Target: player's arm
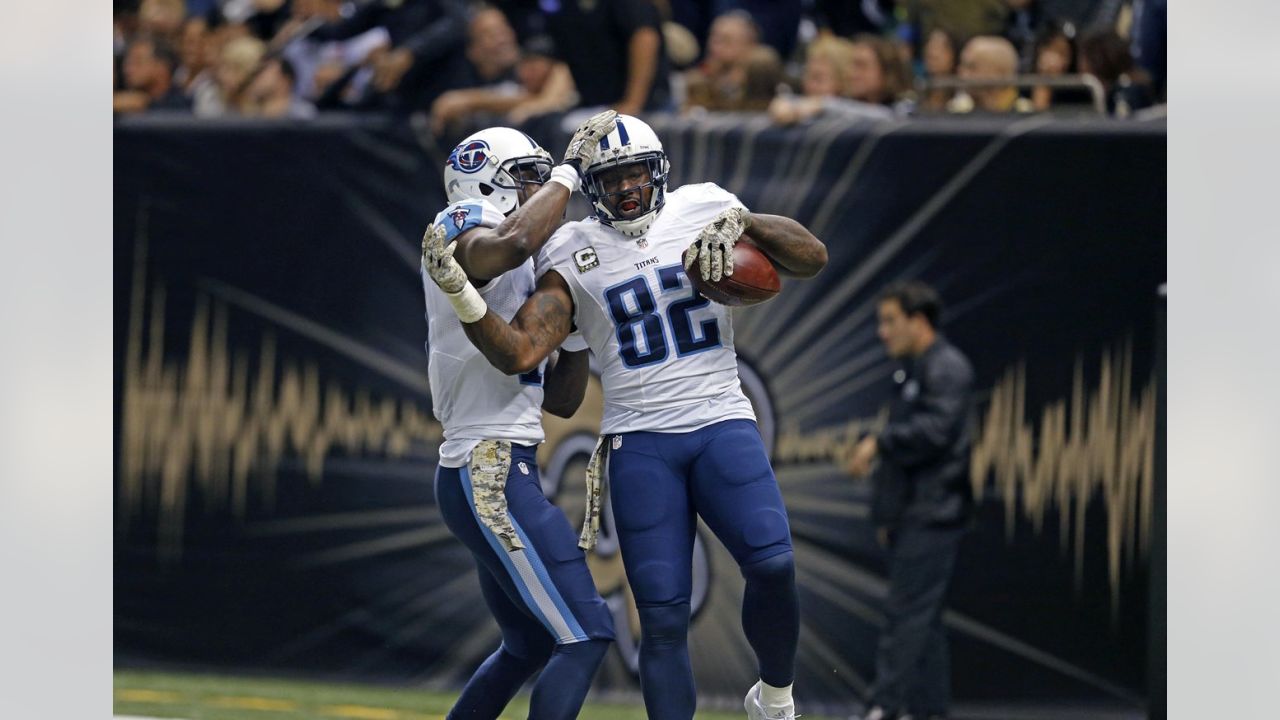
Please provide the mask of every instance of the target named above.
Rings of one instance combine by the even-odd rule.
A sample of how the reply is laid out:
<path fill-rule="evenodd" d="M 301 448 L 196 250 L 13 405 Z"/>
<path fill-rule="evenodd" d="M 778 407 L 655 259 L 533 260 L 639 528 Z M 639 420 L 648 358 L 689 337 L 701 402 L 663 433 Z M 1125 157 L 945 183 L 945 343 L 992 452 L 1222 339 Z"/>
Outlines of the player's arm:
<path fill-rule="evenodd" d="M 510 324 L 490 309 L 473 322 L 459 313 L 466 335 L 493 366 L 508 375 L 525 373 L 535 368 L 566 340 L 572 330 L 573 302 L 568 285 L 558 272 L 549 271 L 540 278 L 534 292 L 519 309 Z"/>
<path fill-rule="evenodd" d="M 536 253 L 559 225 L 571 194 L 570 187 L 552 179 L 494 228 L 474 227 L 457 236 L 455 257 L 471 281 L 481 284 L 521 265 Z"/>
<path fill-rule="evenodd" d="M 549 181 L 494 228 L 473 228 L 462 234 L 455 241 L 457 248 L 454 256 L 472 281 L 480 284 L 519 266 L 536 253 L 559 225 L 571 194 L 580 184 L 580 169 L 588 166 L 594 158 L 600 141 L 615 125 L 617 112 L 606 110 L 591 117 L 580 126 L 570 140 L 562 163 L 553 169 Z"/>
<path fill-rule="evenodd" d="M 590 369 L 589 352 L 585 350 L 574 352 L 561 349 L 554 365 L 548 368 L 545 375 L 543 409 L 558 417 L 569 418 L 574 414 L 584 399 Z"/>
<path fill-rule="evenodd" d="M 733 247 L 744 234 L 767 255 L 782 274 L 805 278 L 814 276 L 826 265 L 828 258 L 825 245 L 796 220 L 781 216 L 753 213 L 740 206 L 733 206 L 721 212 L 701 230 L 695 240 L 684 252 L 684 264 L 687 271 L 692 269 L 693 262 L 698 262 L 703 280 L 717 281 L 733 273 Z"/>
<path fill-rule="evenodd" d="M 815 276 L 827 263 L 828 255 L 824 244 L 796 220 L 783 216 L 754 213 L 746 213 L 744 232 L 772 260 L 782 273 L 796 277 L 807 278 Z"/>

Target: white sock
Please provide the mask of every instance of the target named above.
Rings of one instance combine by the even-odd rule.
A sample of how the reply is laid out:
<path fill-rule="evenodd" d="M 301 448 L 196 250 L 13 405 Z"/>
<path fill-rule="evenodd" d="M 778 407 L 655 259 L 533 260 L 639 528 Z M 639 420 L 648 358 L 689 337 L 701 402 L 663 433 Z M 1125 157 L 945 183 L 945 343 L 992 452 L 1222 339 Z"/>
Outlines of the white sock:
<path fill-rule="evenodd" d="M 783 708 L 792 705 L 792 684 L 781 688 L 775 687 L 768 684 L 761 680 L 759 684 L 760 688 L 760 700 L 762 705 L 767 708 Z"/>

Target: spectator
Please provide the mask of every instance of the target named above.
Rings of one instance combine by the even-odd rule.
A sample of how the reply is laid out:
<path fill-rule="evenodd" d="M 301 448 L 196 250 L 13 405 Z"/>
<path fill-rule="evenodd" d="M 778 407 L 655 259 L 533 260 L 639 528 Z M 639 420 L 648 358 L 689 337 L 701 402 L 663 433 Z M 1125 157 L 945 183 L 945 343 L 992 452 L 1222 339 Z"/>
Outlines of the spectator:
<path fill-rule="evenodd" d="M 297 78 L 291 64 L 286 60 L 278 56 L 267 59 L 248 84 L 241 109 L 243 115 L 270 118 L 310 119 L 316 115 L 316 107 L 309 102 L 298 97 L 296 91 Z"/>
<path fill-rule="evenodd" d="M 898 283 L 883 291 L 877 303 L 878 333 L 890 357 L 903 361 L 905 368 L 894 375 L 899 388 L 890 406 L 888 422 L 880 432 L 863 438 L 851 451 L 845 469 L 855 477 L 866 477 L 878 459 L 873 478 L 872 518 L 879 543 L 888 551 L 889 592 L 886 601 L 886 625 L 877 647 L 871 709 L 864 720 L 886 720 L 911 716 L 923 719 L 946 718 L 950 697 L 949 659 L 943 617 L 945 598 L 962 538 L 967 531 L 973 515 L 973 498 L 969 477 L 973 371 L 967 358 L 938 332 L 942 304 L 933 289 L 919 282 Z"/>
<path fill-rule="evenodd" d="M 1039 75 L 1058 77 L 1077 73 L 1075 27 L 1070 21 L 1045 27 L 1034 45 L 1034 72 Z M 1038 86 L 1032 89 L 1032 104 L 1038 112 L 1065 105 L 1090 103 L 1092 95 L 1085 89 L 1056 89 L 1045 86 Z"/>
<path fill-rule="evenodd" d="M 504 14 L 493 6 L 481 6 L 473 15 L 468 26 L 468 43 L 465 50 L 470 72 L 465 83 L 469 88 L 513 83 L 516 66 L 520 58 L 520 50 L 515 33 Z"/>
<path fill-rule="evenodd" d="M 910 86 L 908 66 L 899 52 L 898 46 L 890 40 L 870 34 L 862 34 L 854 39 L 850 59 L 847 94 L 852 99 L 875 105 L 891 106 L 901 98 Z"/>
<path fill-rule="evenodd" d="M 785 78 L 782 62 L 778 54 L 773 48 L 766 45 L 758 45 L 749 53 L 744 66 L 743 96 L 738 110 L 752 112 L 765 112 L 777 93 L 778 88 L 784 84 Z"/>
<path fill-rule="evenodd" d="M 373 50 L 391 43 L 385 28 L 376 27 L 346 40 L 332 41 L 319 40 L 311 36 L 320 25 L 341 22 L 343 0 L 293 0 L 292 16 L 272 41 L 271 46 L 279 48 L 296 73 L 296 92 L 300 98 L 330 106 L 341 106 L 344 93 L 353 100 L 363 96 L 365 89 L 373 74 L 372 69 L 362 67 Z"/>
<path fill-rule="evenodd" d="M 225 42 L 214 70 L 213 82 L 201 85 L 194 98 L 194 113 L 200 117 L 223 117 L 240 113 L 246 87 L 265 54 L 266 47 L 263 42 L 251 36 L 242 35 Z"/>
<path fill-rule="evenodd" d="M 113 100 L 113 112 L 126 114 L 154 110 L 186 110 L 190 107 L 188 101 L 173 83 L 173 73 L 177 65 L 177 58 L 171 47 L 159 37 L 143 36 L 133 41 L 127 48 L 122 68 L 125 89 L 114 93 Z"/>
<path fill-rule="evenodd" d="M 208 20 L 202 16 L 192 16 L 183 23 L 180 35 L 179 52 L 180 64 L 174 75 L 174 81 L 184 94 L 190 97 L 196 80 L 207 67 L 206 61 L 205 46 L 210 34 Z"/>
<path fill-rule="evenodd" d="M 981 36 L 970 39 L 962 51 L 958 76 L 963 79 L 985 80 L 990 79 L 1012 79 L 1017 75 L 1018 57 L 1012 44 L 1005 38 L 994 36 Z M 957 95 L 948 105 L 948 111 L 955 113 L 966 113 L 976 111 L 990 113 L 1030 112 L 1033 108 L 1030 101 L 1020 96 L 1014 85 L 975 87 Z"/>
<path fill-rule="evenodd" d="M 186 8 L 184 0 L 142 0 L 138 14 L 138 29 L 142 33 L 169 43 L 176 43 L 186 15 Z"/>
<path fill-rule="evenodd" d="M 365 63 L 373 70 L 370 92 L 358 102 L 363 106 L 406 112 L 427 108 L 443 92 L 458 85 L 465 72 L 464 59 L 460 51 L 465 43 L 467 20 L 466 6 L 463 0 L 375 0 L 357 7 L 352 17 L 324 24 L 312 34 L 313 39 L 326 41 L 349 40 L 380 26 L 386 31 L 388 43 L 370 51 Z"/>
<path fill-rule="evenodd" d="M 546 12 L 546 26 L 562 59 L 567 63 L 583 105 L 590 107 L 609 106 L 624 114 L 636 115 L 646 111 L 673 111 L 668 75 L 668 62 L 663 44 L 660 15 L 651 0 L 628 0 L 624 2 L 578 2 L 574 0 L 547 0 L 540 5 Z"/>
<path fill-rule="evenodd" d="M 747 60 L 758 44 L 759 31 L 751 17 L 743 11 L 735 10 L 719 16 L 712 24 L 708 39 L 706 56 L 698 67 L 686 73 L 687 93 L 685 108 L 700 107 L 714 111 L 739 109 L 745 88 Z"/>
<path fill-rule="evenodd" d="M 923 67 L 925 77 L 929 80 L 953 78 L 956 73 L 960 45 L 951 34 L 939 28 L 935 28 L 928 36 L 923 48 Z M 955 91 L 943 88 L 931 88 L 920 103 L 923 108 L 930 111 L 942 111 L 953 96 Z"/>
<path fill-rule="evenodd" d="M 530 39 L 525 45 L 516 72 L 524 96 L 517 105 L 508 111 L 507 118 L 513 124 L 520 124 L 529 118 L 538 115 L 567 110 L 577 103 L 578 97 L 569 68 L 566 64 L 556 59 L 554 44 L 548 36 L 539 36 Z"/>
<path fill-rule="evenodd" d="M 448 134 L 450 125 L 474 113 L 505 114 L 507 122 L 517 126 L 532 116 L 569 109 L 577 101 L 573 80 L 567 66 L 554 58 L 554 47 L 549 38 L 542 36 L 530 39 L 523 51 L 515 49 L 519 60 L 500 74 L 490 74 L 497 83 L 484 87 L 448 91 L 439 97 L 432 106 L 432 128 L 437 138 Z M 484 76 L 484 70 L 480 68 L 478 77 Z M 511 34 L 510 39 L 513 46 L 515 35 Z"/>
<path fill-rule="evenodd" d="M 1086 37 L 1080 42 L 1079 57 L 1080 71 L 1095 76 L 1104 87 L 1108 113 L 1120 117 L 1128 117 L 1132 112 L 1151 106 L 1153 95 L 1149 76 L 1136 65 L 1125 40 L 1113 31 L 1104 31 Z"/>
<path fill-rule="evenodd" d="M 865 100 L 853 100 L 852 95 L 856 90 L 862 98 L 883 97 L 888 91 L 885 78 L 889 75 L 882 69 L 877 51 L 864 42 L 860 51 L 856 43 L 840 38 L 825 36 L 811 43 L 808 49 L 802 84 L 803 97 L 780 95 L 769 105 L 769 113 L 776 124 L 787 125 L 807 121 L 821 114 L 858 118 L 888 119 L 894 114 L 886 108 Z M 865 67 L 856 68 L 859 54 Z M 895 54 L 892 61 L 899 62 Z"/>

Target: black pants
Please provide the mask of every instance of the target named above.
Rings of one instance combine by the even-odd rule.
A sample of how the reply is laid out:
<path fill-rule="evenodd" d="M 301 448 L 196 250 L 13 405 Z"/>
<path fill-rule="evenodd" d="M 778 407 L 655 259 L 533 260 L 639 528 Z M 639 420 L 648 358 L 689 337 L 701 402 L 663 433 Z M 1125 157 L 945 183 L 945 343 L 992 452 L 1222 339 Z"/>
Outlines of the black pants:
<path fill-rule="evenodd" d="M 873 703 L 893 712 L 911 712 L 920 716 L 945 715 L 950 699 L 950 670 L 948 646 L 942 621 L 945 599 L 960 542 L 967 526 L 933 527 L 907 524 L 891 532 L 889 552 L 889 593 L 886 603 L 886 627 L 878 643 Z"/>

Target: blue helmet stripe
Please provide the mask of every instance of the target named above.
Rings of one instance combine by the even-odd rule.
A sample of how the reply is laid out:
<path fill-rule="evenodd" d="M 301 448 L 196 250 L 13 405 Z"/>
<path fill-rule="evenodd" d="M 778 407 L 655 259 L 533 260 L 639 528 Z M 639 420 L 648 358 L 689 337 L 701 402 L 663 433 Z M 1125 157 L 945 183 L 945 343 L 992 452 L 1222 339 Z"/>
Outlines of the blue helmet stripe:
<path fill-rule="evenodd" d="M 602 137 L 599 143 L 598 149 L 609 149 L 608 133 L 606 135 Z"/>
<path fill-rule="evenodd" d="M 625 127 L 623 124 L 621 119 L 618 119 L 616 124 L 621 145 L 629 144 L 629 136 Z"/>

